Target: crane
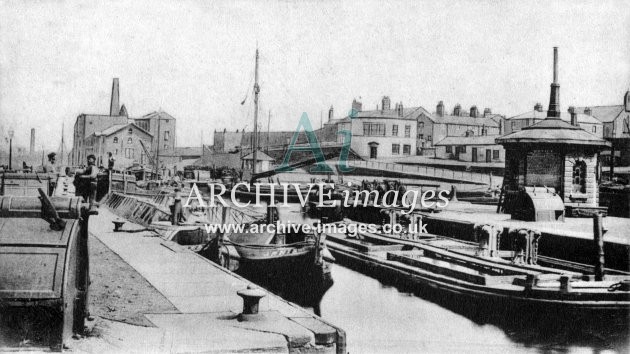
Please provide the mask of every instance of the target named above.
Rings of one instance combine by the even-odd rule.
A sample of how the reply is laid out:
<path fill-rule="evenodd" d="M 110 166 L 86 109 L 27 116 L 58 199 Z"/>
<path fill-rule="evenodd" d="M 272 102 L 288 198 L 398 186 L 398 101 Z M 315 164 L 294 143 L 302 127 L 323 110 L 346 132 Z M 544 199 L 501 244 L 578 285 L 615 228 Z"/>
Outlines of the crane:
<path fill-rule="evenodd" d="M 152 165 L 155 166 L 155 161 L 153 156 L 147 148 L 144 143 L 143 140 L 140 139 L 139 141 L 144 151 L 147 156 L 147 157 Z"/>

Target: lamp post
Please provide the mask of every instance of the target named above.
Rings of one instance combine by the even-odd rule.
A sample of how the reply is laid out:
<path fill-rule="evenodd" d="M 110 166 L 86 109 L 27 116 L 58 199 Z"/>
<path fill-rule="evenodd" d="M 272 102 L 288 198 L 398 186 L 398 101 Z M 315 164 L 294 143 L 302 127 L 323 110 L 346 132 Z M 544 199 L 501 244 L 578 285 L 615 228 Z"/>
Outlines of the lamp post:
<path fill-rule="evenodd" d="M 10 145 L 9 148 L 9 170 L 12 170 L 12 141 L 14 134 L 14 130 L 12 129 L 11 128 L 8 132 Z"/>

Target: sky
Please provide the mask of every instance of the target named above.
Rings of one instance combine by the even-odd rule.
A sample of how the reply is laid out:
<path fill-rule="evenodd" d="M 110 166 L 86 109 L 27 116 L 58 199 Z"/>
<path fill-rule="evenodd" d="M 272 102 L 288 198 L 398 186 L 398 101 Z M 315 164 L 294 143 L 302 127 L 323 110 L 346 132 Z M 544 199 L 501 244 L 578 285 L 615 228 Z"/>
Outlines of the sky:
<path fill-rule="evenodd" d="M 108 114 L 113 77 L 120 78 L 120 98 L 133 118 L 161 109 L 177 118 L 177 140 L 180 147 L 212 143 L 213 130 L 253 129 L 252 91 L 256 48 L 260 49 L 260 128 L 266 132 L 270 114 L 271 130 L 294 130 L 303 111 L 317 128 L 332 105 L 338 118 L 346 115 L 354 98 L 362 101 L 364 109 L 375 109 L 384 94 L 407 107 L 422 106 L 432 112 L 441 99 L 449 111 L 458 102 L 465 110 L 474 105 L 510 117 L 533 109 L 535 102 L 548 106 L 554 46 L 559 46 L 560 104 L 564 111 L 570 106 L 622 104 L 623 95 L 630 87 L 630 12 L 626 1 L 268 1 L 84 1 L 0 1 L 0 135 L 13 128 L 15 145 L 28 146 L 31 127 L 36 129 L 37 145 L 50 150 L 59 146 L 63 122 L 67 146 L 71 146 L 72 126 L 80 113 Z"/>

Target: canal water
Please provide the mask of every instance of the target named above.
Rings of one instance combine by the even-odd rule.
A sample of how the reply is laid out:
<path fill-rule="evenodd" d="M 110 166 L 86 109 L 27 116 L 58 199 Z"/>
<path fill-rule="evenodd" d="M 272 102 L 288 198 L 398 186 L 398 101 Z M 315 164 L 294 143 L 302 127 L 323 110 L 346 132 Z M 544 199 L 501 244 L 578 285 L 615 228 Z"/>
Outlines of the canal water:
<path fill-rule="evenodd" d="M 333 285 L 323 295 L 318 303 L 305 303 L 304 299 L 287 296 L 288 300 L 299 304 L 345 330 L 348 353 L 517 353 L 524 352 L 563 353 L 630 353 L 630 318 L 586 320 L 575 321 L 570 318 L 559 319 L 545 314 L 512 314 L 507 317 L 502 313 L 486 313 L 462 303 L 422 293 L 422 289 L 410 289 L 386 279 L 378 280 L 336 263 L 332 267 Z M 262 285 L 278 294 L 286 295 L 283 284 Z M 294 205 L 289 208 L 297 212 L 299 207 Z"/>
<path fill-rule="evenodd" d="M 346 330 L 347 352 L 352 353 L 460 353 L 464 352 L 487 353 L 551 352 L 572 353 L 628 353 L 628 326 L 617 323 L 580 324 L 576 327 L 571 326 L 571 321 L 557 322 L 551 318 L 547 323 L 531 323 L 514 318 L 503 319 L 495 314 L 481 314 L 454 306 L 440 305 L 424 298 L 419 294 L 387 284 L 335 263 L 332 270 L 334 284 L 323 296 L 317 310 L 323 318 Z"/>

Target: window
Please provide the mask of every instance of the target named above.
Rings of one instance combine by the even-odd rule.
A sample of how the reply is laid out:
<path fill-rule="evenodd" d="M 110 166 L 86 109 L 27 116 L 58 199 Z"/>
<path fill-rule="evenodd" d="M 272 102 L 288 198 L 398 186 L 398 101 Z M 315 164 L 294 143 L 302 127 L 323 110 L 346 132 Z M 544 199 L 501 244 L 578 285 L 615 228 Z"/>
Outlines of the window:
<path fill-rule="evenodd" d="M 418 139 L 424 139 L 424 135 L 422 134 L 418 134 Z"/>
<path fill-rule="evenodd" d="M 418 125 L 418 130 L 422 131 L 424 128 L 424 122 L 419 122 Z"/>
<path fill-rule="evenodd" d="M 132 144 L 132 139 L 130 136 L 127 140 L 127 144 Z"/>
<path fill-rule="evenodd" d="M 452 146 L 448 145 L 450 146 L 446 146 L 446 153 L 452 153 L 453 149 L 452 151 Z"/>
<path fill-rule="evenodd" d="M 595 133 L 597 132 L 597 127 L 595 126 L 592 127 L 592 132 Z"/>
<path fill-rule="evenodd" d="M 411 127 L 410 125 L 405 125 L 405 137 L 410 137 Z"/>
<path fill-rule="evenodd" d="M 398 125 L 393 125 L 392 128 L 392 136 L 398 136 Z"/>
<path fill-rule="evenodd" d="M 511 129 L 512 131 L 515 130 L 515 122 L 513 122 L 515 121 L 511 122 Z"/>
<path fill-rule="evenodd" d="M 586 163 L 583 161 L 576 161 L 573 167 L 573 193 L 586 193 Z"/>
<path fill-rule="evenodd" d="M 499 156 L 499 150 L 493 150 L 493 159 L 497 159 L 501 158 Z"/>
<path fill-rule="evenodd" d="M 124 151 L 125 158 L 132 159 L 134 158 L 134 151 L 136 151 L 132 148 L 125 148 Z"/>
<path fill-rule="evenodd" d="M 164 150 L 168 150 L 168 146 L 169 148 L 168 144 L 165 144 L 164 146 Z"/>
<path fill-rule="evenodd" d="M 127 134 L 132 134 L 133 133 L 133 129 L 131 128 L 129 128 L 127 132 L 129 133 Z"/>
<path fill-rule="evenodd" d="M 460 146 L 459 149 L 460 152 L 462 153 L 466 153 L 466 146 Z"/>
<path fill-rule="evenodd" d="M 118 155 L 118 149 L 115 149 L 115 155 Z"/>
<path fill-rule="evenodd" d="M 170 136 L 170 132 L 169 131 L 165 131 L 164 134 L 164 141 L 168 141 Z"/>
<path fill-rule="evenodd" d="M 385 136 L 385 124 L 379 123 L 363 123 L 363 134 L 366 136 Z"/>
<path fill-rule="evenodd" d="M 118 137 L 114 137 L 113 139 L 113 143 L 116 144 L 118 143 Z"/>
<path fill-rule="evenodd" d="M 404 145 L 403 146 L 403 155 L 410 155 L 411 147 L 411 145 L 406 144 Z"/>
<path fill-rule="evenodd" d="M 392 144 L 392 153 L 393 155 L 397 155 L 400 154 L 400 144 Z"/>
<path fill-rule="evenodd" d="M 427 141 L 432 141 L 432 136 L 430 135 L 427 136 Z"/>

